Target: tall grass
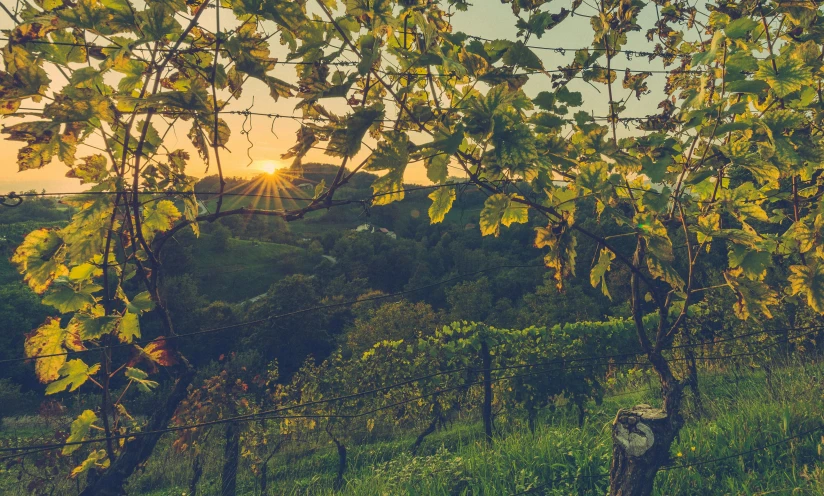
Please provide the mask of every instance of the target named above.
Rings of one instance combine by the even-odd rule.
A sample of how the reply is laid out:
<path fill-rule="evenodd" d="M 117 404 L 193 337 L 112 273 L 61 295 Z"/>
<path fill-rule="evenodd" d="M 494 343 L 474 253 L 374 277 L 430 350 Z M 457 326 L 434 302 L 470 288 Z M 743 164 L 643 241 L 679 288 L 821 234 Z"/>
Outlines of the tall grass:
<path fill-rule="evenodd" d="M 574 413 L 562 408 L 545 413 L 533 434 L 521 419 L 500 417 L 497 423 L 498 432 L 492 446 L 486 445 L 481 424 L 469 418 L 429 436 L 416 457 L 409 453 L 417 433 L 388 432 L 358 446 L 351 446 L 343 496 L 424 495 L 500 495 L 532 490 L 537 494 L 604 494 L 611 455 L 610 425 L 617 409 L 640 403 L 655 403 L 656 393 L 646 389 L 608 398 L 599 406 L 591 403 L 585 425 L 578 427 Z M 701 378 L 705 409 L 699 419 L 687 400 L 687 423 L 673 449 L 673 465 L 692 465 L 661 472 L 656 480 L 656 494 L 733 494 L 737 495 L 798 494 L 824 494 L 824 439 L 820 434 L 806 436 L 765 449 L 761 447 L 824 424 L 824 363 L 798 363 L 772 371 L 769 388 L 764 371 L 706 374 Z M 289 447 L 270 461 L 269 495 L 334 495 L 332 488 L 338 458 L 332 445 Z M 166 438 L 143 471 L 133 476 L 128 493 L 154 496 L 187 494 L 193 459 L 172 451 Z M 204 451 L 204 475 L 198 487 L 202 495 L 219 494 L 222 454 L 221 435 L 214 435 Z M 239 494 L 259 495 L 259 485 L 245 460 L 239 465 Z M 14 495 L 26 493 L 1 480 L 0 493 Z M 66 485 L 64 494 L 73 494 L 74 484 Z M 712 464 L 703 462 L 728 457 Z M 729 456 L 753 450 L 742 456 Z"/>

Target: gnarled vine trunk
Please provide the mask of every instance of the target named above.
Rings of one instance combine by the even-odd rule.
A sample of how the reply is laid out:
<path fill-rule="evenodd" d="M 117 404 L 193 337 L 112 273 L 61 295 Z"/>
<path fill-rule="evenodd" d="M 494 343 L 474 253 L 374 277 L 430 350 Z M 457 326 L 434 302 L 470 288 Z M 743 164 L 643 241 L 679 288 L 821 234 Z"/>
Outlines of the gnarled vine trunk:
<path fill-rule="evenodd" d="M 189 496 L 197 496 L 197 490 L 199 482 L 202 476 L 203 470 L 202 453 L 195 456 L 193 463 L 193 473 L 192 477 L 190 481 L 189 490 Z"/>
<path fill-rule="evenodd" d="M 669 462 L 671 446 L 678 435 L 683 424 L 680 411 L 684 385 L 670 376 L 667 380 L 662 380 L 664 395 L 664 409 L 658 409 L 642 403 L 630 409 L 622 409 L 618 413 L 612 425 L 613 455 L 610 471 L 610 496 L 648 496 L 653 492 L 655 476 L 660 468 Z"/>
<path fill-rule="evenodd" d="M 221 487 L 221 496 L 236 496 L 236 487 L 239 455 L 240 427 L 238 423 L 233 422 L 226 425 L 225 443 L 224 450 L 224 462 L 222 470 Z"/>
<path fill-rule="evenodd" d="M 124 486 L 129 478 L 139 466 L 146 462 L 164 432 L 158 432 L 141 436 L 127 442 L 121 453 L 108 469 L 93 480 L 89 480 L 79 496 L 120 496 L 125 494 Z M 179 404 L 187 396 L 187 389 L 194 377 L 194 369 L 185 363 L 185 367 L 178 377 L 165 403 L 150 418 L 144 432 L 161 431 L 167 427 Z"/>
<path fill-rule="evenodd" d="M 338 468 L 334 484 L 334 489 L 338 491 L 343 488 L 344 482 L 344 475 L 347 465 L 347 451 L 346 446 L 333 435 L 329 434 L 337 449 L 338 455 Z"/>

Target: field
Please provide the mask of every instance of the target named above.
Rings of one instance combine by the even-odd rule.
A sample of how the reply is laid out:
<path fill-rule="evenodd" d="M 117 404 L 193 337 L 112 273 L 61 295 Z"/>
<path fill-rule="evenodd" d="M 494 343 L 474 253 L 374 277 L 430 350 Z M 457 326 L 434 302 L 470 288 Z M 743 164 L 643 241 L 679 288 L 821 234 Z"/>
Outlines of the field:
<path fill-rule="evenodd" d="M 261 241 L 237 239 L 229 239 L 225 250 L 216 250 L 213 245 L 212 238 L 209 234 L 202 234 L 200 242 L 193 245 L 194 274 L 201 292 L 211 300 L 221 300 L 231 302 L 238 302 L 265 293 L 272 281 L 286 275 L 300 271 L 304 268 L 298 263 L 304 250 L 295 246 Z M 243 284 L 235 284 L 240 280 Z M 226 291 L 230 286 L 232 291 Z"/>
<path fill-rule="evenodd" d="M 611 455 L 610 424 L 616 409 L 646 402 L 654 404 L 656 395 L 643 380 L 635 380 L 632 386 L 615 389 L 601 405 L 589 404 L 587 420 L 580 428 L 572 411 L 561 404 L 554 412 L 544 411 L 533 434 L 521 419 L 501 417 L 496 420 L 498 430 L 492 448 L 486 445 L 480 423 L 469 417 L 446 427 L 427 438 L 416 457 L 409 454 L 415 436 L 402 432 L 374 432 L 350 450 L 345 489 L 337 494 L 332 488 L 337 459 L 333 446 L 286 446 L 269 461 L 269 494 L 298 495 L 386 495 L 390 494 L 473 495 L 515 494 L 524 491 L 536 494 L 603 494 Z M 769 387 L 764 372 L 742 365 L 739 371 L 709 372 L 703 376 L 703 412 L 698 417 L 691 402 L 686 413 L 688 421 L 673 449 L 672 469 L 660 472 L 656 480 L 656 495 L 677 494 L 821 494 L 824 489 L 824 472 L 821 468 L 824 440 L 820 429 L 824 407 L 824 385 L 815 379 L 824 375 L 824 363 L 799 361 L 772 371 Z M 132 480 L 128 489 L 139 495 L 162 496 L 187 495 L 193 460 L 172 450 L 167 437 L 145 469 Z M 205 448 L 204 474 L 198 494 L 216 494 L 220 485 L 221 442 L 212 442 Z M 3 436 L 7 442 L 11 433 L 19 443 L 41 431 L 40 418 L 4 419 Z M 241 460 L 238 478 L 238 495 L 259 495 L 261 481 L 251 474 L 247 463 Z M 6 478 L 0 487 L 8 495 L 27 494 Z M 212 439 L 220 440 L 220 428 Z"/>

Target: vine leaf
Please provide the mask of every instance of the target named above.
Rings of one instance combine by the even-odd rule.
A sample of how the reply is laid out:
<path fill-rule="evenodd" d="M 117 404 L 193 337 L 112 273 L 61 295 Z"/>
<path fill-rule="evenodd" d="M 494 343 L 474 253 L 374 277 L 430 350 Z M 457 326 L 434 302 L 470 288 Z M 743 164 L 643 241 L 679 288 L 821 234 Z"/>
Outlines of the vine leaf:
<path fill-rule="evenodd" d="M 733 244 L 730 249 L 729 254 L 729 262 L 730 268 L 741 268 L 743 275 L 752 280 L 764 280 L 768 267 L 771 263 L 771 255 L 765 251 L 758 251 L 742 245 L 737 244 Z"/>
<path fill-rule="evenodd" d="M 12 262 L 18 265 L 18 269 L 24 276 L 24 280 L 35 293 L 42 294 L 50 286 L 56 277 L 68 275 L 68 268 L 58 261 L 54 256 L 63 244 L 63 240 L 58 236 L 57 231 L 49 229 L 38 229 L 28 234 L 21 245 L 17 249 L 12 257 Z"/>
<path fill-rule="evenodd" d="M 373 195 L 380 195 L 373 200 L 373 205 L 385 205 L 404 198 L 404 193 L 402 189 L 404 172 L 409 161 L 409 150 L 410 144 L 407 134 L 399 131 L 390 131 L 383 134 L 385 139 L 378 143 L 376 148 L 365 164 L 364 169 L 370 171 L 387 171 L 385 175 L 379 177 L 372 183 Z"/>
<path fill-rule="evenodd" d="M 723 29 L 727 37 L 731 39 L 738 39 L 745 38 L 753 29 L 759 25 L 756 21 L 747 17 L 742 17 L 731 22 Z"/>
<path fill-rule="evenodd" d="M 136 354 L 129 362 L 130 367 L 142 361 L 146 361 L 150 365 L 152 374 L 157 370 L 157 365 L 164 366 L 170 366 L 175 365 L 178 361 L 176 354 L 168 345 L 167 340 L 162 336 L 160 336 L 149 343 L 144 348 L 134 344 L 136 350 Z"/>
<path fill-rule="evenodd" d="M 69 327 L 75 331 L 82 340 L 90 340 L 97 339 L 115 330 L 118 324 L 120 317 L 111 315 L 107 316 L 102 315 L 102 309 L 98 306 L 95 310 L 95 314 L 83 314 L 79 313 L 74 315 L 70 322 Z"/>
<path fill-rule="evenodd" d="M 427 196 L 433 201 L 429 208 L 428 212 L 432 225 L 443 221 L 446 215 L 450 211 L 456 197 L 456 193 L 453 187 L 443 187 L 437 189 Z"/>
<path fill-rule="evenodd" d="M 93 410 L 84 410 L 72 423 L 70 429 L 70 434 L 66 440 L 66 443 L 76 443 L 84 441 L 86 438 L 92 425 L 99 419 Z M 68 444 L 62 448 L 62 455 L 70 455 L 82 446 L 79 444 Z"/>
<path fill-rule="evenodd" d="M 89 379 L 89 377 L 97 373 L 100 367 L 100 364 L 95 364 L 90 367 L 80 359 L 74 359 L 63 364 L 59 370 L 60 379 L 51 383 L 46 387 L 45 394 L 49 395 L 64 391 L 68 388 L 69 392 L 75 391 Z"/>
<path fill-rule="evenodd" d="M 91 156 L 81 158 L 82 163 L 74 165 L 67 173 L 65 177 L 80 179 L 81 184 L 92 183 L 99 183 L 106 179 L 108 174 L 107 167 L 107 160 L 102 154 L 96 154 Z"/>
<path fill-rule="evenodd" d="M 606 273 L 611 269 L 611 262 L 616 256 L 609 250 L 605 248 L 600 251 L 599 260 L 590 272 L 590 281 L 593 288 L 597 287 L 599 284 L 601 285 L 602 293 L 610 299 L 612 299 L 606 283 Z"/>
<path fill-rule="evenodd" d="M 485 202 L 483 209 L 480 214 L 480 227 L 482 236 L 493 235 L 496 237 L 500 234 L 500 224 L 508 227 L 514 223 L 526 223 L 528 220 L 528 206 L 512 201 L 518 195 L 511 197 L 503 193 L 499 193 L 489 197 Z"/>
<path fill-rule="evenodd" d="M 517 41 L 503 54 L 503 63 L 507 65 L 518 66 L 526 69 L 537 70 L 543 70 L 544 68 L 542 61 L 536 54 L 521 41 Z"/>
<path fill-rule="evenodd" d="M 158 386 L 157 382 L 148 379 L 148 374 L 144 371 L 140 369 L 131 367 L 127 367 L 125 373 L 125 377 L 129 379 L 135 383 L 141 391 L 147 392 L 151 392 L 152 389 Z"/>
<path fill-rule="evenodd" d="M 737 300 L 733 308 L 735 313 L 740 319 L 745 320 L 750 318 L 755 310 L 760 311 L 768 320 L 772 318 L 770 307 L 778 304 L 778 298 L 775 292 L 770 289 L 766 284 L 760 281 L 753 281 L 747 278 L 740 277 L 744 271 L 740 268 L 724 272 L 724 276 L 728 284 L 735 293 Z"/>
<path fill-rule="evenodd" d="M 96 302 L 91 292 L 99 290 L 99 286 L 93 285 L 88 285 L 77 291 L 67 284 L 58 284 L 42 299 L 42 303 L 48 305 L 52 306 L 62 313 L 68 313 L 82 310 L 92 305 Z"/>
<path fill-rule="evenodd" d="M 143 219 L 141 227 L 143 235 L 147 241 L 151 240 L 155 233 L 165 231 L 171 229 L 176 221 L 181 217 L 181 213 L 171 200 L 162 200 L 153 205 L 150 203 L 144 206 L 143 215 Z"/>
<path fill-rule="evenodd" d="M 105 450 L 101 449 L 100 450 L 92 451 L 84 461 L 80 465 L 73 469 L 70 475 L 71 478 L 75 478 L 80 475 L 88 471 L 92 468 L 105 469 L 110 466 L 110 461 Z"/>
<path fill-rule="evenodd" d="M 765 81 L 780 99 L 792 93 L 800 89 L 804 85 L 812 83 L 812 74 L 809 68 L 801 61 L 793 59 L 788 56 L 783 56 L 775 58 L 776 68 L 774 71 L 771 60 L 766 60 L 759 62 L 759 68 L 755 75 L 757 79 Z"/>
<path fill-rule="evenodd" d="M 135 339 L 140 338 L 141 334 L 138 314 L 130 312 L 126 312 L 119 321 L 118 328 L 118 337 L 121 342 L 126 343 L 130 343 Z"/>
<path fill-rule="evenodd" d="M 367 130 L 383 117 L 384 113 L 382 108 L 374 107 L 368 107 L 366 108 L 359 108 L 352 114 L 338 124 L 332 132 L 326 152 L 328 155 L 342 157 L 351 157 L 358 153 Z"/>
<path fill-rule="evenodd" d="M 788 279 L 791 285 L 791 291 L 793 295 L 802 294 L 806 296 L 808 303 L 812 309 L 819 313 L 824 313 L 824 263 L 817 256 L 806 265 L 796 265 L 789 267 L 792 273 Z"/>
<path fill-rule="evenodd" d="M 67 350 L 78 351 L 85 349 L 82 342 L 77 333 L 70 329 L 62 328 L 59 319 L 49 317 L 46 322 L 26 336 L 24 350 L 27 357 L 46 355 L 58 355 L 35 359 L 35 372 L 38 379 L 42 383 L 47 383 L 59 379 L 59 371 L 66 361 L 66 355 L 64 354 Z"/>
<path fill-rule="evenodd" d="M 535 244 L 536 248 L 550 248 L 544 258 L 544 262 L 547 267 L 555 270 L 554 278 L 556 279 L 558 290 L 562 290 L 564 278 L 575 275 L 575 264 L 577 240 L 570 230 L 564 225 L 554 226 L 550 224 L 546 228 L 540 227 L 536 228 L 536 237 Z"/>
<path fill-rule="evenodd" d="M 149 291 L 143 291 L 137 295 L 128 302 L 127 307 L 129 311 L 135 314 L 141 314 L 153 309 L 155 305 L 151 298 Z"/>

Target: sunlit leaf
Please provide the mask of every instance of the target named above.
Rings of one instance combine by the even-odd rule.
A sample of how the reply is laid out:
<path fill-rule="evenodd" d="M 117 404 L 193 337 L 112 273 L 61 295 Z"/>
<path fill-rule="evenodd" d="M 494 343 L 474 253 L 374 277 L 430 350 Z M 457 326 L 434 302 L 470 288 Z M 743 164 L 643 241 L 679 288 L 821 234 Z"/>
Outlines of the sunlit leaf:
<path fill-rule="evenodd" d="M 89 432 L 91 427 L 98 419 L 97 415 L 91 410 L 84 410 L 72 423 L 70 429 L 70 434 L 66 440 L 66 443 L 77 443 L 85 440 Z M 78 444 L 68 444 L 62 448 L 62 455 L 69 455 L 79 449 L 82 446 Z"/>

